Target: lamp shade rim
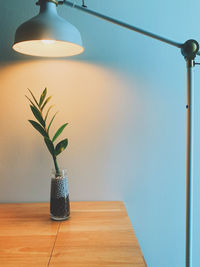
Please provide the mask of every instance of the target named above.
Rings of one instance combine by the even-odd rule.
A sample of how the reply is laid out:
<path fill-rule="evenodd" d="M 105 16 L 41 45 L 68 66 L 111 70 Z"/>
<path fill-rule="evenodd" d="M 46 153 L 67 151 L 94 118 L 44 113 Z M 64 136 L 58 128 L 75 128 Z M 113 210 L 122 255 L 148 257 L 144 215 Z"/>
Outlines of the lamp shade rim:
<path fill-rule="evenodd" d="M 72 42 L 60 40 L 48 39 L 43 40 L 39 39 L 35 39 L 31 40 L 28 40 L 15 42 L 13 43 L 12 48 L 19 53 L 31 56 L 44 57 L 68 57 L 80 54 L 84 52 L 84 47 L 81 45 Z"/>

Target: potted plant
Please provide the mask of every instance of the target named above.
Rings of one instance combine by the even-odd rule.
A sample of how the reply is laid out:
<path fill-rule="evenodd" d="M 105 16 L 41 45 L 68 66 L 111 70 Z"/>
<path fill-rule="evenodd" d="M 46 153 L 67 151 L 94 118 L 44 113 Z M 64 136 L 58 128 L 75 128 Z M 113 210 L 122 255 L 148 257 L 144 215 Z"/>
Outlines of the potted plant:
<path fill-rule="evenodd" d="M 55 133 L 51 138 L 50 131 L 51 127 L 57 113 L 57 112 L 52 116 L 49 121 L 49 114 L 54 105 L 51 105 L 47 108 L 49 102 L 52 96 L 47 96 L 47 88 L 45 88 L 40 97 L 38 101 L 30 89 L 28 89 L 31 97 L 26 96 L 30 103 L 30 108 L 36 120 L 28 120 L 33 127 L 41 134 L 43 138 L 47 148 L 51 155 L 52 156 L 55 169 L 53 171 L 53 175 L 51 181 L 51 187 L 50 210 L 50 215 L 51 219 L 56 220 L 64 220 L 68 218 L 70 214 L 69 198 L 68 187 L 68 182 L 65 170 L 61 170 L 58 165 L 57 160 L 57 156 L 63 152 L 66 148 L 68 144 L 68 138 L 64 139 L 56 144 L 55 142 L 67 125 L 68 123 L 63 124 Z"/>

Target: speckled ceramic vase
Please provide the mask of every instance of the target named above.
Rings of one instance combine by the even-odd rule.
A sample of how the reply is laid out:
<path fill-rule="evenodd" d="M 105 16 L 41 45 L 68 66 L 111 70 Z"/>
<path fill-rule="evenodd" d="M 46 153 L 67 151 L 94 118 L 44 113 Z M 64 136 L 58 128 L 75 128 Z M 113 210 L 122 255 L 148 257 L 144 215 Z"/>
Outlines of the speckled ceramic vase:
<path fill-rule="evenodd" d="M 50 216 L 52 220 L 55 220 L 60 221 L 68 219 L 70 215 L 70 209 L 69 196 L 68 183 L 68 179 L 66 174 L 66 170 L 62 170 L 59 175 L 54 172 L 56 171 L 53 171 L 53 175 L 51 181 L 51 188 L 50 207 Z"/>

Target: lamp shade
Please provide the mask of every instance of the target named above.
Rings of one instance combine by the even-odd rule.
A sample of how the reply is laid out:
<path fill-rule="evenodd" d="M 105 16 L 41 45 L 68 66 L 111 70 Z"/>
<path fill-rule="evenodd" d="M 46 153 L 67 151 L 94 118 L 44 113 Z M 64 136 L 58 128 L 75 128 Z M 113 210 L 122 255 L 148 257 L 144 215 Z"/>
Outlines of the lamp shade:
<path fill-rule="evenodd" d="M 59 16 L 58 16 L 55 3 L 50 1 L 45 0 L 41 0 L 39 4 L 40 4 L 40 13 L 36 16 L 19 26 L 16 31 L 14 44 L 13 45 L 13 49 L 18 52 L 23 54 L 35 56 L 50 57 L 60 57 L 71 56 L 82 53 L 84 51 L 80 34 L 77 28 Z"/>

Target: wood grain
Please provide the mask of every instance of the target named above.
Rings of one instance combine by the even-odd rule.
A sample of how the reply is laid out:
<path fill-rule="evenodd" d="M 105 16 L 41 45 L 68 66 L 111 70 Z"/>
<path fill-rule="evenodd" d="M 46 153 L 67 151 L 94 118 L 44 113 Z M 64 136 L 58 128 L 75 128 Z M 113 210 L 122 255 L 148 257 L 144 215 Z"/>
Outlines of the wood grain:
<path fill-rule="evenodd" d="M 49 220 L 49 205 L 45 203 L 35 203 L 33 204 L 1 204 L 0 207 L 0 266 L 19 267 L 29 267 L 33 266 L 42 267 L 47 266 L 54 242 L 57 233 L 58 225 Z"/>
<path fill-rule="evenodd" d="M 69 220 L 61 222 L 54 222 L 49 219 L 49 204 L 45 203 L 19 204 L 0 204 L 0 266 L 19 267 L 28 266 L 47 267 L 45 266 L 58 267 L 66 266 L 73 267 L 84 267 L 111 266 L 116 267 L 125 266 L 146 267 L 141 251 L 124 206 L 122 202 L 71 202 L 71 216 Z"/>
<path fill-rule="evenodd" d="M 60 267 L 65 266 L 75 267 L 89 266 L 87 267 L 108 266 L 129 266 L 142 267 L 146 266 L 139 246 L 126 211 L 122 202 L 76 202 L 71 204 L 72 207 L 71 218 L 61 224 L 53 254 L 50 262 L 50 266 Z"/>

